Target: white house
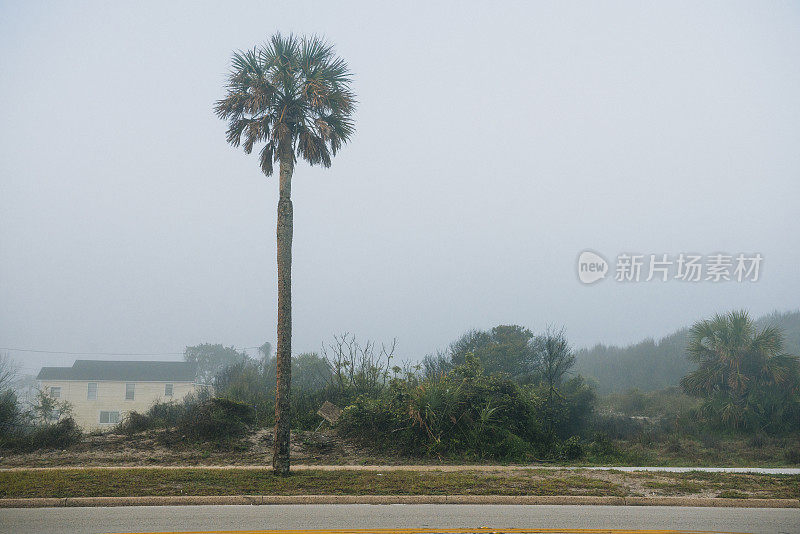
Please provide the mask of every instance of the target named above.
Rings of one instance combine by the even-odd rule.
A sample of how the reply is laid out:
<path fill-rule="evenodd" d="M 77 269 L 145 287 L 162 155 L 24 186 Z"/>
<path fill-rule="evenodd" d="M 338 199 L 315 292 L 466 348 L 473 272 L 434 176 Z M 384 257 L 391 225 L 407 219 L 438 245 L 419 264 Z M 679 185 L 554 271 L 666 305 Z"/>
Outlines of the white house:
<path fill-rule="evenodd" d="M 85 430 L 109 428 L 115 425 L 130 411 L 144 412 L 157 401 L 178 401 L 196 390 L 195 380 L 197 364 L 188 362 L 76 360 L 72 367 L 43 367 L 37 376 L 38 386 L 52 397 L 68 402 L 72 408 L 72 418 Z"/>

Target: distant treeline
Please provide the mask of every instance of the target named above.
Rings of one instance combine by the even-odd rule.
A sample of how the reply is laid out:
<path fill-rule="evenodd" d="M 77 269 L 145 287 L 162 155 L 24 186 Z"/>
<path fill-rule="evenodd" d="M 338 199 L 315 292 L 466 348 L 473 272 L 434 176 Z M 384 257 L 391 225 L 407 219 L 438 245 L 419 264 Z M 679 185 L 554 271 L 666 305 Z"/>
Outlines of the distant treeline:
<path fill-rule="evenodd" d="M 626 391 L 636 388 L 642 391 L 654 391 L 678 385 L 682 377 L 694 369 L 695 365 L 687 359 L 686 349 L 689 333 L 689 328 L 683 328 L 657 341 L 651 338 L 632 345 L 622 347 L 599 344 L 591 348 L 578 350 L 576 357 L 575 372 L 581 374 L 591 383 L 595 385 L 598 393 L 603 394 Z M 760 328 L 771 325 L 783 330 L 785 344 L 784 351 L 793 354 L 800 354 L 800 310 L 791 312 L 775 312 L 757 319 L 755 324 Z"/>

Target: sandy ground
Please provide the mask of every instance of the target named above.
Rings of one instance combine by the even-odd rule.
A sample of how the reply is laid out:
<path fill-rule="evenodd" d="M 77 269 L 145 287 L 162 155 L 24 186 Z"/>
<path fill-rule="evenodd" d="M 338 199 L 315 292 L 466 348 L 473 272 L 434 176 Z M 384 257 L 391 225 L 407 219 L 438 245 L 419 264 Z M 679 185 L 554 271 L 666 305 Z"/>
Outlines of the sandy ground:
<path fill-rule="evenodd" d="M 255 465 L 272 465 L 273 429 L 262 429 L 239 441 L 222 446 L 212 443 L 192 443 L 172 440 L 170 444 L 164 444 L 164 434 L 160 431 L 139 433 L 132 436 L 108 433 L 97 435 L 89 435 L 80 443 L 66 450 L 43 450 L 30 453 L 13 453 L 9 451 L 0 451 L 0 467 L 95 466 L 118 466 Z M 396 464 L 409 463 L 408 459 L 389 456 L 376 457 L 339 438 L 333 430 L 322 430 L 318 432 L 292 432 L 291 455 L 295 463 L 336 465 L 343 464 Z"/>

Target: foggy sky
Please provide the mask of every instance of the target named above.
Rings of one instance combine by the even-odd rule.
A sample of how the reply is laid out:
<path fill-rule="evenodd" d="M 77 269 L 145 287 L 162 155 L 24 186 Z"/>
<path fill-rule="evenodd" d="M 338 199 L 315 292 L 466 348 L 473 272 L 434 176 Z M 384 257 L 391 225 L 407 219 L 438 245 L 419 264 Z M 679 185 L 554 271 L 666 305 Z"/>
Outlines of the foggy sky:
<path fill-rule="evenodd" d="M 225 144 L 225 124 L 212 114 L 212 103 L 221 97 L 232 51 L 260 44 L 276 31 L 323 34 L 355 72 L 357 133 L 328 169 L 298 165 L 294 177 L 294 352 L 312 351 L 341 331 L 383 342 L 397 336 L 400 358 L 415 359 L 442 347 L 469 328 L 515 323 L 537 330 L 563 324 L 573 344 L 624 343 L 669 332 L 715 312 L 744 307 L 756 314 L 798 308 L 800 164 L 800 9 L 796 3 L 630 2 L 614 3 L 331 3 L 264 2 L 188 3 L 0 2 L 0 346 L 61 351 L 180 353 L 185 346 L 209 341 L 248 348 L 276 338 L 275 218 L 278 178 L 260 175 L 257 159 Z M 575 260 L 583 249 L 597 250 L 612 260 L 618 253 L 760 252 L 765 258 L 757 283 L 578 283 Z M 75 358 L 12 353 L 32 373 L 45 361 L 67 366 Z"/>

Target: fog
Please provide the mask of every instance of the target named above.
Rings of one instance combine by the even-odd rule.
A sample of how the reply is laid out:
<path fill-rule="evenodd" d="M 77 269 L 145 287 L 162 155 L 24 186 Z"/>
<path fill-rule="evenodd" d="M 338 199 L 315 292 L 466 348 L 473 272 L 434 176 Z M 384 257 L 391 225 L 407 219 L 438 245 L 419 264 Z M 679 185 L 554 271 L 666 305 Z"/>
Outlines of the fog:
<path fill-rule="evenodd" d="M 396 337 L 400 359 L 419 359 L 470 329 L 516 322 L 537 331 L 562 324 L 574 345 L 629 342 L 669 332 L 715 312 L 744 307 L 754 314 L 799 307 L 800 159 L 800 6 L 792 3 L 630 2 L 491 5 L 487 3 L 217 3 L 0 3 L 0 347 L 68 352 L 147 353 L 161 359 L 178 358 L 185 346 L 208 342 L 250 348 L 275 339 L 276 312 L 275 219 L 278 179 L 261 175 L 257 159 L 225 144 L 225 124 L 213 115 L 212 103 L 221 97 L 232 51 L 261 43 L 276 31 L 325 35 L 350 65 L 359 102 L 355 136 L 327 169 L 299 164 L 294 175 L 294 352 L 314 351 L 341 331 L 384 342 Z M 584 249 L 597 250 L 612 262 L 618 254 L 760 253 L 764 259 L 758 282 L 579 282 L 575 260 Z M 67 365 L 77 356 L 8 351 L 30 373 L 46 362 Z"/>

